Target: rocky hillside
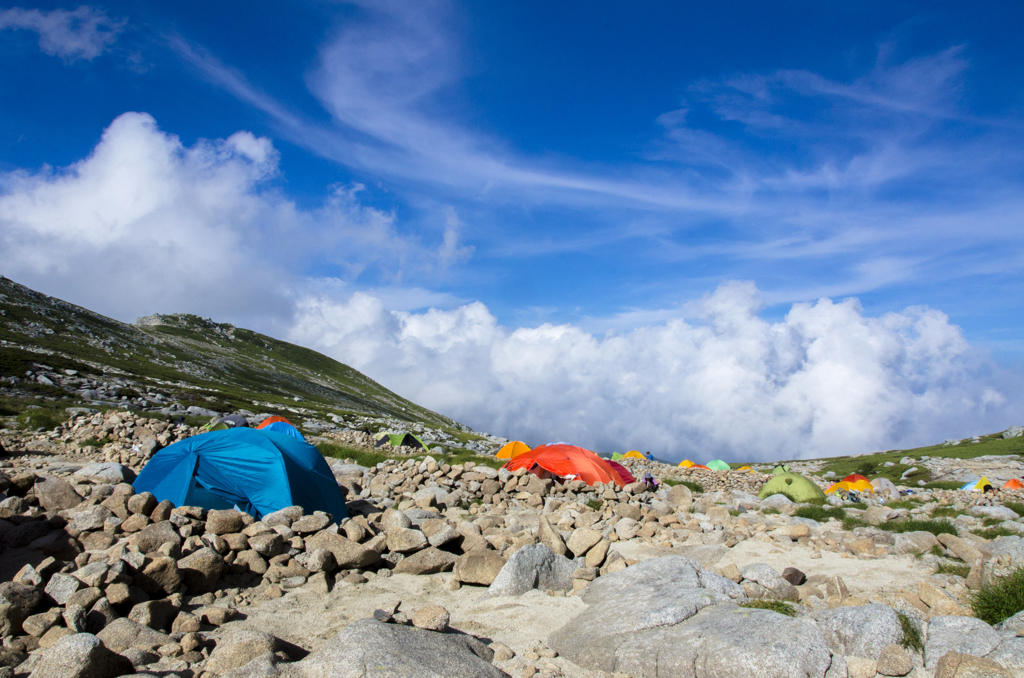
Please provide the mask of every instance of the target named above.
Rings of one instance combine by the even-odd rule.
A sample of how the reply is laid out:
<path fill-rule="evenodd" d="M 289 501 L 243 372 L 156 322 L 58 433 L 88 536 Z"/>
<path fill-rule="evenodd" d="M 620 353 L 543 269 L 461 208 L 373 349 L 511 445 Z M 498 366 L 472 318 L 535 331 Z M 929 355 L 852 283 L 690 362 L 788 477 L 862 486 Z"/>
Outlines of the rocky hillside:
<path fill-rule="evenodd" d="M 139 319 L 134 325 L 119 322 L 0 277 L 0 417 L 26 413 L 26 403 L 43 412 L 31 413 L 48 429 L 66 418 L 65 408 L 78 405 L 95 409 L 118 405 L 129 409 L 207 418 L 220 412 L 278 413 L 317 432 L 340 428 L 438 430 L 442 439 L 464 444 L 476 438 L 469 429 L 451 419 L 410 402 L 357 371 L 319 353 L 248 330 L 191 315 L 155 315 Z"/>

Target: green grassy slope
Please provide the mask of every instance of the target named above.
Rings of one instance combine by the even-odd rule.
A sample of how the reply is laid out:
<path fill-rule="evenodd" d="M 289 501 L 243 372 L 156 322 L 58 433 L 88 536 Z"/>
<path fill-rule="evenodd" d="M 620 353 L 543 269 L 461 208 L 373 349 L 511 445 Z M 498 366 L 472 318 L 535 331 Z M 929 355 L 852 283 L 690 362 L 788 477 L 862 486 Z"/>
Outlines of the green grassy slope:
<path fill-rule="evenodd" d="M 0 276 L 0 376 L 21 376 L 31 361 L 40 361 L 59 370 L 71 369 L 98 374 L 125 374 L 180 391 L 181 400 L 214 409 L 261 408 L 265 411 L 298 406 L 326 415 L 350 413 L 389 417 L 457 430 L 466 430 L 455 421 L 410 402 L 353 369 L 322 354 L 251 331 L 190 315 L 152 316 L 131 325 L 105 317 L 69 303 L 41 294 Z M 48 396 L 47 387 L 31 385 L 35 391 Z"/>

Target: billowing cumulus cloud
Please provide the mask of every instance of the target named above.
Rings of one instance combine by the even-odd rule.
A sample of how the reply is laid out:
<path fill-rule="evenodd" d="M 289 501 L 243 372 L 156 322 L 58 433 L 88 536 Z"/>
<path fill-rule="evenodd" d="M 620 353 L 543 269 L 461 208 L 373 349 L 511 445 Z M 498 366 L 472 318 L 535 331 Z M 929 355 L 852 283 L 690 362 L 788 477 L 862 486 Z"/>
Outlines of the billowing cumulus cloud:
<path fill-rule="evenodd" d="M 177 137 L 163 133 L 148 114 L 126 113 L 113 121 L 90 156 L 66 169 L 10 173 L 0 178 L 0 241 L 5 249 L 4 274 L 20 282 L 120 318 L 175 309 L 222 315 L 262 300 L 271 308 L 281 305 L 283 276 L 277 266 L 261 254 L 261 244 L 273 230 L 289 223 L 293 209 L 289 203 L 258 194 L 258 184 L 276 172 L 276 153 L 269 141 L 242 131 L 225 140 L 198 143 L 187 149 Z"/>
<path fill-rule="evenodd" d="M 418 239 L 396 232 L 394 215 L 358 204 L 359 186 L 333 188 L 319 207 L 302 210 L 273 187 L 278 173 L 278 154 L 270 141 L 243 130 L 221 140 L 203 140 L 186 147 L 177 136 L 161 131 L 152 117 L 144 113 L 124 113 L 111 123 L 90 156 L 66 168 L 0 174 L 0 244 L 4 252 L 0 273 L 26 285 L 124 320 L 155 312 L 191 312 L 274 331 L 292 316 L 294 295 L 306 285 L 304 267 L 326 266 L 337 273 L 342 284 L 386 263 L 385 282 L 399 280 L 410 271 L 428 274 L 469 253 L 458 245 L 456 227 L 451 225 L 433 250 Z"/>
<path fill-rule="evenodd" d="M 878 318 L 866 317 L 855 300 L 794 305 L 782 321 L 771 323 L 758 316 L 760 296 L 752 283 L 730 282 L 698 303 L 699 322 L 676 320 L 617 336 L 597 337 L 569 324 L 513 329 L 501 327 L 483 304 L 474 303 L 449 311 L 433 310 L 418 314 L 391 312 L 376 297 L 358 293 L 343 301 L 311 297 L 302 300 L 291 339 L 326 352 L 362 370 L 415 401 L 476 426 L 535 444 L 564 439 L 603 450 L 643 449 L 668 458 L 776 459 L 856 453 L 937 442 L 947 433 L 1005 427 L 1012 404 L 1021 405 L 1020 392 L 995 389 L 959 330 L 943 313 L 927 308 L 910 308 Z"/>

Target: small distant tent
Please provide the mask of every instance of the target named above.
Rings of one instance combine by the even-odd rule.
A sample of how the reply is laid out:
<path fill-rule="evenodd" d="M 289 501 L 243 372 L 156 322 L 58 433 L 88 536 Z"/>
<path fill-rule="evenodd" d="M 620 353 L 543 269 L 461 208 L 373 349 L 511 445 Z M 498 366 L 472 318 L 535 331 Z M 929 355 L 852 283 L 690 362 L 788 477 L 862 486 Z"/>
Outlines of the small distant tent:
<path fill-rule="evenodd" d="M 610 482 L 619 485 L 627 484 L 624 479 L 609 461 L 603 459 L 591 451 L 575 446 L 563 443 L 555 443 L 541 446 L 507 461 L 503 468 L 511 472 L 524 468 L 536 475 L 547 473 L 563 478 L 579 479 L 591 485 Z"/>
<path fill-rule="evenodd" d="M 873 487 L 876 494 L 882 495 L 894 499 L 898 499 L 900 495 L 899 489 L 897 487 L 893 482 L 886 478 L 882 477 L 870 481 L 871 486 Z"/>
<path fill-rule="evenodd" d="M 740 471 L 744 471 L 748 472 L 753 473 L 753 469 L 748 465 L 745 465 L 735 470 Z"/>
<path fill-rule="evenodd" d="M 1024 483 L 1020 479 L 1014 478 L 1010 478 L 1004 485 L 1002 489 L 1007 490 L 1024 490 Z"/>
<path fill-rule="evenodd" d="M 692 461 L 688 459 L 684 459 L 684 460 L 680 462 L 678 466 L 680 467 L 687 468 L 693 467 L 695 465 Z"/>
<path fill-rule="evenodd" d="M 854 491 L 864 493 L 872 493 L 876 490 L 869 481 L 861 479 L 853 481 L 844 480 L 833 484 L 826 490 L 826 494 L 830 494 L 838 490 L 848 491 Z"/>
<path fill-rule="evenodd" d="M 237 414 L 229 414 L 219 418 L 218 423 L 224 423 L 234 428 L 243 428 L 249 426 L 248 421 L 243 415 Z"/>
<path fill-rule="evenodd" d="M 158 501 L 169 500 L 177 506 L 193 505 L 209 509 L 229 509 L 235 507 L 257 518 L 289 506 L 299 505 L 309 514 L 317 510 L 330 513 L 336 522 L 348 517 L 343 495 L 325 459 L 314 446 L 288 435 L 264 429 L 236 428 L 197 435 L 171 445 L 157 452 L 142 470 L 133 484 L 136 492 L 150 491 Z"/>
<path fill-rule="evenodd" d="M 771 471 L 771 475 L 776 475 L 784 473 L 791 473 L 790 468 L 785 464 L 779 464 Z"/>
<path fill-rule="evenodd" d="M 993 489 L 991 482 L 986 477 L 982 476 L 981 478 L 967 483 L 960 488 L 961 490 L 974 491 L 982 491 L 982 492 Z"/>
<path fill-rule="evenodd" d="M 285 418 L 281 416 L 274 415 L 269 417 L 261 422 L 256 428 L 261 429 L 265 428 L 277 422 L 283 422 L 295 426 L 290 421 Z"/>
<path fill-rule="evenodd" d="M 377 435 L 377 440 L 375 444 L 377 448 L 388 446 L 396 447 L 405 446 L 414 448 L 427 449 L 426 445 L 419 437 L 409 433 L 389 434 L 391 433 L 382 432 Z"/>
<path fill-rule="evenodd" d="M 708 469 L 715 470 L 725 470 L 727 471 L 731 469 L 728 463 L 721 460 L 716 460 L 709 461 L 706 465 Z"/>
<path fill-rule="evenodd" d="M 853 482 L 862 481 L 870 483 L 871 481 L 867 477 L 860 474 L 850 474 L 842 479 L 842 481 L 853 483 Z"/>
<path fill-rule="evenodd" d="M 637 450 L 631 450 L 622 456 L 623 459 L 640 459 L 645 460 L 649 458 Z"/>
<path fill-rule="evenodd" d="M 520 441 L 512 441 L 503 446 L 496 455 L 498 459 L 509 459 L 531 450 L 529 446 Z"/>
<path fill-rule="evenodd" d="M 825 493 L 814 482 L 803 476 L 792 473 L 780 473 L 764 484 L 758 495 L 758 499 L 764 499 L 775 494 L 782 494 L 795 502 L 806 502 L 818 499 L 825 499 Z"/>
<path fill-rule="evenodd" d="M 611 457 L 611 459 L 616 461 L 620 460 L 624 457 L 623 453 L 616 452 L 612 452 Z"/>

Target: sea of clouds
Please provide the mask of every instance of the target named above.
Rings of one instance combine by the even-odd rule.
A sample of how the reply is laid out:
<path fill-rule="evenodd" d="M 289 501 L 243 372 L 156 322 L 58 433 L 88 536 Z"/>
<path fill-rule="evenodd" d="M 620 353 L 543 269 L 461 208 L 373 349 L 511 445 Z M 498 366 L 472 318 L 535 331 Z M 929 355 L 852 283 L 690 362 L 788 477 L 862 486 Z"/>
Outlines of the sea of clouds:
<path fill-rule="evenodd" d="M 855 299 L 796 304 L 776 323 L 763 319 L 760 294 L 753 282 L 726 281 L 704 299 L 691 301 L 687 317 L 601 337 L 572 324 L 514 328 L 502 326 L 482 302 L 411 312 L 386 294 L 355 287 L 360 272 L 397 261 L 426 277 L 452 263 L 452 251 L 460 251 L 455 220 L 433 243 L 399 232 L 394 215 L 360 205 L 356 189 L 340 187 L 315 208 L 300 208 L 275 188 L 279 156 L 269 140 L 244 132 L 187 146 L 144 113 L 125 113 L 110 125 L 90 155 L 69 167 L 21 170 L 0 175 L 0 273 L 31 287 L 126 321 L 155 312 L 191 312 L 241 324 L 319 350 L 360 370 L 405 397 L 477 428 L 536 444 L 563 439 L 602 451 L 640 449 L 665 458 L 749 460 L 827 456 L 922 445 L 1020 424 L 1023 400 L 1020 375 L 1007 373 L 969 345 L 959 328 L 935 308 L 914 307 L 879 317 L 867 317 Z M 311 261 L 349 273 L 348 283 L 318 278 L 302 268 Z"/>

